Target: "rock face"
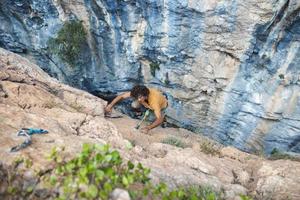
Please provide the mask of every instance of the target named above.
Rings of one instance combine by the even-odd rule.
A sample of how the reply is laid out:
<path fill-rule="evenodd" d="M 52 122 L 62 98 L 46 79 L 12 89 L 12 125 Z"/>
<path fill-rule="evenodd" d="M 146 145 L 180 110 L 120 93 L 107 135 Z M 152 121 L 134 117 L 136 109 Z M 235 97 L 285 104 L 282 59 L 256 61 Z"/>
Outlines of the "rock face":
<path fill-rule="evenodd" d="M 37 63 L 51 75 L 74 86 L 103 94 L 114 93 L 130 89 L 135 83 L 143 83 L 151 87 L 157 87 L 165 91 L 168 96 L 170 104 L 168 112 L 171 121 L 194 131 L 206 134 L 226 144 L 230 144 L 247 151 L 257 151 L 264 150 L 268 153 L 275 147 L 281 150 L 300 153 L 299 117 L 300 109 L 298 104 L 299 82 L 299 49 L 300 21 L 299 16 L 300 4 L 298 0 L 255 0 L 251 1 L 199 0 L 164 1 L 154 0 L 121 1 L 83 0 L 66 1 L 50 0 L 41 2 L 36 0 L 16 1 L 3 0 L 0 4 L 0 46 L 12 51 L 26 56 Z M 50 37 L 54 37 L 64 22 L 70 19 L 81 19 L 87 31 L 87 47 L 80 57 L 81 64 L 72 68 L 47 51 L 47 42 Z"/>
<path fill-rule="evenodd" d="M 123 123 L 113 124 L 119 121 L 107 121 L 103 116 L 104 101 L 83 91 L 69 87 L 50 77 L 36 65 L 21 57 L 0 48 L 0 155 L 1 159 L 0 168 L 0 196 L 8 182 L 6 165 L 12 165 L 15 159 L 21 156 L 33 160 L 32 169 L 41 168 L 46 170 L 48 166 L 45 155 L 49 154 L 51 147 L 64 147 L 68 155 L 72 156 L 80 150 L 83 143 L 108 143 L 118 150 L 124 159 L 129 159 L 135 162 L 140 162 L 147 167 L 151 168 L 151 175 L 153 182 L 164 181 L 171 187 L 186 185 L 202 185 L 209 186 L 218 191 L 225 190 L 225 199 L 231 200 L 237 198 L 241 194 L 250 194 L 259 199 L 265 199 L 270 197 L 274 199 L 299 199 L 300 193 L 300 162 L 296 162 L 283 160 L 271 161 L 242 152 L 232 147 L 227 147 L 220 150 L 220 156 L 207 155 L 192 147 L 183 149 L 157 142 L 149 143 L 142 141 L 151 141 L 165 134 L 160 127 L 151 135 L 133 133 L 122 127 L 127 126 L 134 127 L 135 122 L 127 116 L 121 119 Z M 33 143 L 28 147 L 16 153 L 9 152 L 11 147 L 22 142 L 22 138 L 16 136 L 16 132 L 23 127 L 31 127 L 47 129 L 49 133 L 45 135 L 33 135 Z M 122 137 L 130 135 L 135 137 L 140 143 L 131 148 L 127 148 L 128 141 Z M 128 199 L 128 194 L 124 191 L 116 190 L 112 198 Z M 24 177 L 32 182 L 33 172 L 27 171 Z M 184 137 L 190 137 L 193 133 L 178 129 L 184 133 Z M 168 132 L 174 132 L 173 128 Z M 30 183 L 25 181 L 25 185 Z"/>
<path fill-rule="evenodd" d="M 21 143 L 25 139 L 16 135 L 19 129 L 26 127 L 40 128 L 48 130 L 52 134 L 40 136 L 43 144 L 35 147 L 34 149 L 28 148 L 27 152 L 32 153 L 36 152 L 33 162 L 44 156 L 45 151 L 49 151 L 54 146 L 67 146 L 74 151 L 79 150 L 82 143 L 89 142 L 110 143 L 117 146 L 124 146 L 124 142 L 122 137 L 112 123 L 104 120 L 103 111 L 106 102 L 94 96 L 87 93 L 62 84 L 51 78 L 37 66 L 32 64 L 20 56 L 16 56 L 0 48 L 0 78 L 1 82 L 0 113 L 1 127 L 0 125 L 1 135 L 1 145 L 5 150 L 1 151 L 2 160 L 8 162 L 12 161 L 13 157 L 9 152 L 11 147 Z M 73 141 L 82 140 L 78 143 Z M 34 136 L 33 141 L 38 138 Z"/>

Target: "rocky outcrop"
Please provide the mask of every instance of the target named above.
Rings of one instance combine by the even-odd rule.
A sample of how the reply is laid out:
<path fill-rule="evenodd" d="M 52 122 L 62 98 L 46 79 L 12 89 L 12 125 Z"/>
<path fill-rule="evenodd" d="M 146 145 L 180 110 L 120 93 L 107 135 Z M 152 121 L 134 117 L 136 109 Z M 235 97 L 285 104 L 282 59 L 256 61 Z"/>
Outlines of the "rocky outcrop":
<path fill-rule="evenodd" d="M 42 140 L 41 144 L 33 148 L 29 147 L 25 152 L 33 154 L 34 162 L 40 163 L 39 159 L 44 156 L 43 153 L 50 150 L 54 146 L 66 146 L 74 151 L 79 150 L 79 146 L 85 142 L 89 142 L 110 143 L 120 147 L 124 146 L 123 139 L 115 127 L 111 123 L 104 120 L 103 111 L 106 102 L 94 96 L 87 93 L 62 84 L 50 77 L 35 65 L 19 56 L 16 56 L 2 49 L 0 51 L 0 69 L 1 89 L 2 95 L 0 100 L 1 132 L 1 145 L 4 151 L 1 151 L 2 161 L 9 162 L 15 157 L 9 153 L 10 147 L 22 142 L 23 138 L 16 135 L 17 131 L 22 128 L 26 127 L 41 128 L 48 130 L 51 134 L 45 135 L 45 137 L 33 137 L 33 144 L 37 138 Z"/>
<path fill-rule="evenodd" d="M 8 171 L 6 165 L 15 165 L 15 160 L 21 157 L 32 160 L 33 164 L 31 170 L 45 170 L 50 167 L 46 158 L 52 147 L 65 148 L 66 155 L 71 157 L 79 151 L 83 143 L 108 143 L 120 151 L 123 158 L 135 162 L 140 162 L 151 169 L 151 177 L 153 182 L 166 181 L 170 187 L 193 185 L 202 185 L 209 186 L 218 191 L 224 190 L 226 200 L 238 198 L 240 194 L 249 194 L 258 199 L 299 199 L 300 193 L 299 181 L 300 169 L 300 163 L 286 160 L 271 161 L 242 152 L 232 147 L 221 148 L 219 155 L 214 156 L 208 155 L 196 148 L 197 142 L 205 140 L 185 130 L 168 129 L 157 128 L 149 135 L 143 135 L 132 128 L 137 122 L 125 116 L 122 118 L 109 121 L 103 117 L 104 101 L 83 91 L 69 87 L 50 77 L 35 65 L 23 58 L 0 48 L 0 122 L 0 152 L 1 162 L 5 165 L 0 165 L 0 194 L 7 185 Z M 33 135 L 33 141 L 30 146 L 16 153 L 9 152 L 11 147 L 22 142 L 22 138 L 16 136 L 16 132 L 23 127 L 31 127 L 47 129 L 50 133 L 43 135 Z M 180 148 L 154 141 L 170 132 L 173 136 L 177 131 L 181 132 L 184 138 L 193 136 L 194 145 L 190 145 L 186 148 Z M 32 178 L 35 173 L 29 170 L 18 179 L 20 186 L 24 187 L 34 183 Z M 133 147 L 129 148 L 128 139 L 134 137 L 139 142 Z M 122 193 L 117 189 L 113 195 L 117 199 Z M 128 198 L 127 193 L 123 191 L 124 198 Z"/>
<path fill-rule="evenodd" d="M 129 89 L 136 83 L 144 83 L 149 86 L 158 87 L 167 93 L 170 103 L 168 114 L 172 122 L 189 129 L 206 134 L 225 144 L 230 144 L 247 151 L 258 151 L 265 150 L 268 154 L 273 148 L 293 152 L 299 152 L 299 116 L 298 96 L 299 34 L 299 12 L 300 6 L 298 0 L 286 0 L 222 1 L 218 0 L 164 1 L 141 0 L 135 1 L 126 0 L 116 1 L 88 0 L 61 1 L 51 0 L 41 2 L 36 0 L 16 1 L 4 1 L 0 3 L 0 16 L 1 20 L 0 33 L 0 46 L 28 57 L 36 62 L 46 71 L 53 76 L 72 85 L 103 95 L 113 94 Z M 79 58 L 82 62 L 77 66 L 70 67 L 56 56 L 49 53 L 47 43 L 50 37 L 54 37 L 64 22 L 70 19 L 81 19 L 87 31 L 87 47 Z M 155 68 L 151 69 L 150 64 L 154 64 Z"/>

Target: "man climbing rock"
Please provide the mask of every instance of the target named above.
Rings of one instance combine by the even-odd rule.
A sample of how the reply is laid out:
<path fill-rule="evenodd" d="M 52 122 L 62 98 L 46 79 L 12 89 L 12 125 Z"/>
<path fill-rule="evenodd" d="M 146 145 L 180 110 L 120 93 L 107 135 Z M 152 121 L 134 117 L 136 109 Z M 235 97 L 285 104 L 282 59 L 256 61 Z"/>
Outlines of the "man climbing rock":
<path fill-rule="evenodd" d="M 126 92 L 119 95 L 108 105 L 106 106 L 105 110 L 105 114 L 110 114 L 112 111 L 113 106 L 118 102 L 124 99 L 130 98 L 130 97 L 134 98 L 134 100 L 131 104 L 133 108 L 138 109 L 143 106 L 143 107 L 150 110 L 150 113 L 148 117 L 147 117 L 149 121 L 153 122 L 149 125 L 141 129 L 143 133 L 147 134 L 150 130 L 158 126 L 164 122 L 165 116 L 165 111 L 168 105 L 168 102 L 164 95 L 158 90 L 153 88 L 148 88 L 145 86 L 141 85 L 137 85 L 132 88 L 130 92 Z"/>

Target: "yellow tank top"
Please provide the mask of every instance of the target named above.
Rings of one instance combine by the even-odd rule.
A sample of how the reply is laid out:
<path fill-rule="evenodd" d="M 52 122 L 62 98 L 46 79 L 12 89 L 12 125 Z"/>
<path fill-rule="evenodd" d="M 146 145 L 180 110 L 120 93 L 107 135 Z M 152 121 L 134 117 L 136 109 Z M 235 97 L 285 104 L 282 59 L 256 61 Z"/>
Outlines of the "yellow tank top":
<path fill-rule="evenodd" d="M 149 88 L 150 92 L 148 98 L 148 104 L 150 107 L 150 109 L 152 109 L 157 117 L 160 115 L 160 111 L 165 108 L 167 107 L 167 100 L 163 94 L 158 90 L 153 88 Z"/>

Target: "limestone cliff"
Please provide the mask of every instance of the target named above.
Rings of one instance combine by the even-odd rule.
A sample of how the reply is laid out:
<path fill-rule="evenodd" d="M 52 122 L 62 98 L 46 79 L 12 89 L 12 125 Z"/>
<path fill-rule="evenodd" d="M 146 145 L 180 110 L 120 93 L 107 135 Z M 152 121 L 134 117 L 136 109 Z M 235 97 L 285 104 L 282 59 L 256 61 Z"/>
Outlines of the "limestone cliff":
<path fill-rule="evenodd" d="M 149 86 L 159 88 L 167 93 L 170 103 L 170 108 L 167 113 L 171 121 L 191 130 L 208 135 L 225 144 L 233 145 L 243 150 L 252 151 L 265 150 L 268 154 L 273 148 L 300 153 L 299 98 L 299 64 L 300 52 L 299 48 L 300 22 L 299 14 L 300 4 L 298 0 L 253 0 L 249 1 L 205 0 L 105 0 L 48 0 L 44 1 L 30 0 L 14 1 L 2 0 L 0 4 L 0 46 L 4 48 L 30 58 L 51 75 L 71 85 L 104 95 L 110 93 L 114 94 L 131 88 L 135 83 L 143 83 Z M 72 19 L 82 20 L 87 32 L 87 43 L 84 51 L 79 57 L 81 64 L 71 67 L 49 52 L 47 42 L 51 37 L 55 37 L 65 21 Z M 150 64 L 155 64 L 157 70 L 151 69 Z"/>

